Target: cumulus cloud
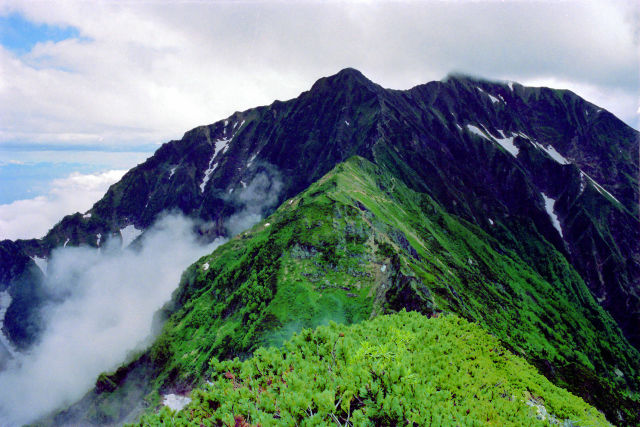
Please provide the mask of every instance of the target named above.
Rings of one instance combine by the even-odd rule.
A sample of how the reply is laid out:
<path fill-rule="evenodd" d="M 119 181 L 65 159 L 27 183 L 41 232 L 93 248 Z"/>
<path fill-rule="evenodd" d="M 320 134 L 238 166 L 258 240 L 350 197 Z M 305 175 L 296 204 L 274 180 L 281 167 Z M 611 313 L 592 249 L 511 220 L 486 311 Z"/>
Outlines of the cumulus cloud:
<path fill-rule="evenodd" d="M 73 173 L 66 178 L 53 180 L 51 187 L 47 194 L 30 199 L 16 201 L 9 204 L 0 205 L 0 239 L 16 239 L 37 238 L 41 237 L 64 216 L 76 212 L 85 212 L 105 193 L 109 186 L 119 180 L 124 174 L 125 170 L 113 170 L 95 174 L 87 174 Z"/>
<path fill-rule="evenodd" d="M 147 343 L 151 332 L 153 315 L 170 297 L 177 284 L 184 269 L 201 256 L 211 252 L 220 244 L 221 240 L 205 245 L 201 244 L 193 232 L 194 222 L 179 216 L 166 216 L 155 224 L 142 238 L 140 250 L 120 249 L 120 242 L 116 239 L 101 250 L 90 248 L 58 248 L 51 254 L 45 286 L 61 301 L 44 309 L 47 328 L 40 342 L 28 352 L 13 360 L 10 368 L 0 373 L 0 425 L 20 425 L 31 421 L 55 409 L 74 402 L 90 389 L 101 372 L 114 369 L 125 360 L 129 352 Z"/>
<path fill-rule="evenodd" d="M 458 71 L 492 78 L 518 80 L 524 83 L 542 78 L 559 80 L 578 93 L 579 85 L 597 86 L 601 92 L 617 94 L 589 100 L 603 106 L 630 123 L 637 124 L 636 107 L 640 86 L 638 73 L 637 10 L 633 2 L 591 1 L 579 2 L 371 2 L 298 2 L 131 2 L 121 3 L 70 1 L 63 4 L 50 2 L 7 2 L 0 5 L 0 15 L 16 11 L 33 21 L 77 28 L 80 38 L 39 43 L 28 53 L 21 56 L 0 47 L 0 118 L 0 141 L 111 142 L 149 143 L 180 137 L 185 130 L 226 117 L 234 111 L 297 96 L 318 78 L 350 65 L 384 86 L 401 89 Z"/>

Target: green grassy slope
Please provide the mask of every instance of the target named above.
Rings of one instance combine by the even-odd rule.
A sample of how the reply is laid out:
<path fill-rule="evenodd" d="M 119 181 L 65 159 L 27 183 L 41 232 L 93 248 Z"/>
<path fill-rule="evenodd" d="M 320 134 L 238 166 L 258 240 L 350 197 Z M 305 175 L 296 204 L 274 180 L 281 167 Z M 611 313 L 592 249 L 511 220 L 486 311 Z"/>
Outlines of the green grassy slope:
<path fill-rule="evenodd" d="M 602 414 L 579 398 L 552 384 L 525 361 L 504 349 L 498 341 L 476 325 L 453 315 L 428 318 L 415 312 L 383 316 L 349 327 L 332 323 L 314 330 L 306 329 L 279 348 L 260 349 L 248 360 L 219 362 L 214 358 L 212 362 L 213 382 L 192 392 L 193 402 L 178 413 L 166 408 L 159 413 L 143 417 L 137 425 L 331 425 L 351 422 L 355 425 L 438 425 L 453 424 L 469 426 L 492 425 L 609 425 Z"/>
<path fill-rule="evenodd" d="M 537 366 L 547 377 L 604 411 L 610 421 L 637 422 L 639 355 L 622 336 L 612 319 L 598 306 L 577 273 L 554 247 L 542 239 L 531 239 L 515 218 L 505 223 L 496 220 L 494 225 L 540 259 L 534 269 L 508 248 L 477 227 L 446 213 L 432 198 L 409 189 L 398 178 L 362 158 L 354 157 L 337 167 L 303 193 L 285 202 L 273 215 L 192 265 L 186 272 L 170 306 L 166 306 L 167 323 L 150 350 L 119 371 L 101 376 L 103 388 L 93 396 L 97 404 L 91 421 L 107 421 L 119 413 L 114 407 L 134 388 L 126 378 L 134 371 L 143 371 L 146 378 L 147 405 L 158 405 L 161 393 L 184 390 L 209 378 L 210 359 L 246 358 L 261 346 L 279 345 L 294 332 L 335 321 L 349 324 L 405 308 L 425 313 L 452 312 L 477 323 L 515 353 Z"/>

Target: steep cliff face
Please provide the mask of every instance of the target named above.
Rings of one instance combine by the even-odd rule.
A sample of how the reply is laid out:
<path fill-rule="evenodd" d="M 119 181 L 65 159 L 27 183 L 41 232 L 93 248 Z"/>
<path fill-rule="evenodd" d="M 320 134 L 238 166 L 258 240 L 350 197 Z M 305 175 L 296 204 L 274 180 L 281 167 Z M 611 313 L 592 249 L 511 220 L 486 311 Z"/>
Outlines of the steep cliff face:
<path fill-rule="evenodd" d="M 46 293 L 42 285 L 43 274 L 32 258 L 25 254 L 17 244 L 8 240 L 0 242 L 0 293 L 6 293 L 9 303 L 3 314 L 4 318 L 0 320 L 3 325 L 2 332 L 9 340 L 8 346 L 14 346 L 19 350 L 26 349 L 40 333 L 43 327 L 39 313 L 39 309 L 46 298 Z"/>

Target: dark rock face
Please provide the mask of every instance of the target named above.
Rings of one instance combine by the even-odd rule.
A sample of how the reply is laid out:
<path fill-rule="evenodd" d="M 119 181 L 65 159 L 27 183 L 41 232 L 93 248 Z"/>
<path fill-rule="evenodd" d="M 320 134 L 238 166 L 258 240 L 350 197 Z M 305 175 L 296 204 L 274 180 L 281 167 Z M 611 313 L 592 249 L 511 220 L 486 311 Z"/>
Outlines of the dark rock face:
<path fill-rule="evenodd" d="M 97 235 L 108 236 L 131 224 L 144 230 L 162 212 L 172 209 L 213 224 L 205 233 L 212 237 L 226 233 L 224 220 L 241 208 L 229 194 L 240 191 L 259 174 L 279 177 L 282 189 L 274 206 L 306 188 L 336 165 L 356 153 L 386 168 L 414 189 L 429 194 L 451 212 L 481 228 L 510 246 L 537 270 L 553 279 L 553 270 L 542 261 L 535 242 L 545 238 L 570 260 L 602 305 L 612 314 L 630 341 L 640 349 L 640 251 L 638 133 L 605 111 L 568 91 L 489 82 L 456 75 L 404 91 L 387 90 L 371 82 L 356 70 L 348 69 L 318 81 L 298 98 L 236 113 L 225 120 L 190 130 L 181 140 L 165 143 L 151 158 L 131 170 L 92 207 L 90 219 L 78 214 L 63 218 L 43 239 L 15 242 L 16 249 L 8 249 L 0 265 L 0 278 L 24 270 L 27 261 L 13 262 L 16 256 L 48 255 L 52 248 L 64 244 L 97 246 Z"/>
<path fill-rule="evenodd" d="M 0 292 L 7 291 L 11 297 L 11 302 L 5 314 L 3 332 L 18 349 L 24 349 L 33 343 L 43 327 L 39 314 L 39 307 L 46 297 L 42 285 L 43 274 L 31 258 L 22 251 L 19 246 L 8 240 L 0 242 Z"/>

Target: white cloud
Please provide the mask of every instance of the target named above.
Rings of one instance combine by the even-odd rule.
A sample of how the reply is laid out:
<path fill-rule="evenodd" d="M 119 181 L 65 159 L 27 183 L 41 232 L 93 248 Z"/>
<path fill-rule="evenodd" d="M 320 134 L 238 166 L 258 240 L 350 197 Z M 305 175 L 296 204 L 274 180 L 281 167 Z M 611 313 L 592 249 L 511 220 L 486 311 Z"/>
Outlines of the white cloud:
<path fill-rule="evenodd" d="M 77 212 L 85 212 L 104 194 L 110 185 L 116 182 L 124 175 L 125 171 L 121 170 L 113 170 L 96 174 L 85 174 L 73 173 L 66 178 L 54 180 L 48 193 L 31 199 L 21 200 L 0 206 L 0 239 L 40 238 L 65 215 Z"/>
<path fill-rule="evenodd" d="M 219 240 L 207 245 L 199 244 L 193 230 L 194 222 L 179 216 L 167 216 L 156 223 L 142 238 L 141 250 L 119 250 L 120 243 L 115 240 L 100 250 L 85 247 L 59 248 L 54 251 L 49 262 L 45 286 L 58 297 L 57 304 L 47 307 L 44 314 L 47 325 L 42 339 L 27 353 L 20 355 L 7 370 L 0 373 L 0 425 L 23 425 L 57 408 L 73 403 L 91 388 L 101 372 L 114 369 L 125 360 L 129 352 L 144 345 L 151 332 L 153 315 L 168 300 L 176 287 L 185 268 L 200 257 L 213 251 L 223 241 Z"/>
<path fill-rule="evenodd" d="M 637 32 L 634 26 L 634 8 L 631 2 L 392 2 L 325 3 L 253 2 L 19 2 L 0 3 L 0 14 L 16 9 L 33 21 L 78 27 L 81 39 L 41 43 L 21 58 L 0 47 L 0 141 L 68 142 L 80 141 L 110 144 L 126 141 L 134 144 L 164 141 L 180 137 L 185 130 L 221 119 L 235 111 L 297 96 L 318 78 L 350 65 L 359 69 L 385 87 L 402 88 L 440 78 L 452 71 L 473 72 L 488 78 L 527 80 L 553 78 L 574 88 L 584 85 L 617 95 L 600 98 L 609 105 L 601 105 L 634 124 L 639 89 Z"/>

